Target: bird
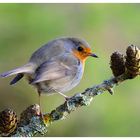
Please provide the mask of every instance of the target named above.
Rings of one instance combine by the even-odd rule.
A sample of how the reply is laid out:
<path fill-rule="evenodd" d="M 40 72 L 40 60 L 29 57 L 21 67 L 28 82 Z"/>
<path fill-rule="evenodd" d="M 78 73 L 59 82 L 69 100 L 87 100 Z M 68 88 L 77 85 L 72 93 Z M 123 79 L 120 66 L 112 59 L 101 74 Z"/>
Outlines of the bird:
<path fill-rule="evenodd" d="M 32 54 L 28 62 L 24 65 L 16 68 L 7 72 L 0 74 L 0 76 L 4 78 L 9 76 L 16 75 L 14 79 L 10 82 L 10 86 L 15 84 L 24 77 L 27 79 L 28 83 L 36 88 L 39 96 L 39 98 L 41 94 L 44 94 L 51 95 L 55 93 L 59 93 L 61 95 L 66 99 L 69 98 L 64 94 L 66 93 L 75 87 L 79 84 L 82 78 L 84 72 L 85 62 L 89 56 L 93 57 L 98 58 L 98 56 L 92 52 L 90 45 L 83 39 L 76 37 L 61 37 L 53 40 L 49 42 L 42 46 Z M 40 104 L 40 99 L 39 101 L 39 106 Z"/>

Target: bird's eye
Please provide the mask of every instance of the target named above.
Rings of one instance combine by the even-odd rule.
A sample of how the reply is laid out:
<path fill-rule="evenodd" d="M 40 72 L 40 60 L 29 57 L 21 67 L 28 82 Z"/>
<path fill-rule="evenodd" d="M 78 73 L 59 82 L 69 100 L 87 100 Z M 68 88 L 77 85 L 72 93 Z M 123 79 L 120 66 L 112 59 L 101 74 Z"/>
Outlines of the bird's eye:
<path fill-rule="evenodd" d="M 81 52 L 83 51 L 83 47 L 80 46 L 76 49 Z"/>

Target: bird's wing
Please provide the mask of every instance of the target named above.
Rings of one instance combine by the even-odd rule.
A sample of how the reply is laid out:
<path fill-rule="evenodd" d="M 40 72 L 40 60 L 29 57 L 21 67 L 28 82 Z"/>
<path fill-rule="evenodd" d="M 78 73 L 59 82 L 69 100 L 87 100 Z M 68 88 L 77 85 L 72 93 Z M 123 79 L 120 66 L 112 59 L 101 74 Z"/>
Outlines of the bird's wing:
<path fill-rule="evenodd" d="M 56 57 L 51 59 L 52 60 L 49 60 L 40 65 L 40 67 L 36 70 L 36 74 L 35 78 L 31 84 L 39 83 L 40 82 L 44 81 L 57 79 L 70 76 L 73 75 L 74 77 L 77 71 L 78 65 L 78 60 L 75 58 L 70 54 L 64 54 L 66 55 Z"/>
<path fill-rule="evenodd" d="M 64 41 L 62 40 L 56 40 L 58 39 L 51 41 L 44 45 L 33 53 L 29 61 L 32 63 L 34 63 L 38 66 L 45 62 L 46 61 L 47 61 L 54 57 L 55 56 L 57 56 L 64 53 L 66 49 L 65 49 L 64 45 L 65 47 Z"/>

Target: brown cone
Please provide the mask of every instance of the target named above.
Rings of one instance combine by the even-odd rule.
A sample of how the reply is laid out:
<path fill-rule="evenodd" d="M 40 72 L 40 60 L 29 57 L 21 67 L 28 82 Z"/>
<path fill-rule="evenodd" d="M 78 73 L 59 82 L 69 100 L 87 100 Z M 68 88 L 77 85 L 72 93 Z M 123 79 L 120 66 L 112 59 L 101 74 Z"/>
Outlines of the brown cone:
<path fill-rule="evenodd" d="M 1 112 L 0 113 L 0 132 L 2 136 L 7 136 L 15 130 L 17 126 L 17 119 L 18 121 L 16 113 L 12 110 L 10 109 L 6 109 Z"/>
<path fill-rule="evenodd" d="M 113 54 L 112 52 L 110 64 L 110 69 L 111 67 L 114 76 L 116 77 L 124 73 L 125 71 L 125 67 L 124 56 L 118 52 L 114 52 Z"/>
<path fill-rule="evenodd" d="M 128 47 L 126 51 L 126 60 L 125 64 L 127 71 L 126 70 L 127 76 L 130 80 L 131 79 L 135 77 L 140 74 L 140 52 L 139 48 L 133 45 L 132 45 Z"/>

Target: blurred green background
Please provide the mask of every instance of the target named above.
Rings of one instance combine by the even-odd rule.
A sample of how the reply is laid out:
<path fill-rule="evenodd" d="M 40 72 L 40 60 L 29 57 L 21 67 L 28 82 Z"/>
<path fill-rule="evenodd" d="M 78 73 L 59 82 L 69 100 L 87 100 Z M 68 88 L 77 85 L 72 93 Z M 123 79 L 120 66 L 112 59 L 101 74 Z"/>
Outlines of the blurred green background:
<path fill-rule="evenodd" d="M 74 36 L 84 38 L 88 41 L 94 52 L 101 58 L 97 59 L 89 58 L 86 64 L 84 76 L 80 84 L 66 95 L 71 96 L 75 93 L 83 91 L 84 89 L 93 85 L 101 83 L 102 81 L 111 77 L 112 75 L 109 65 L 110 57 L 111 53 L 117 50 L 124 53 L 127 46 L 131 44 L 140 45 L 140 4 L 0 4 L 0 73 L 22 65 L 26 63 L 32 53 L 42 45 L 51 40 L 63 36 Z M 112 96 L 107 93 L 96 97 L 93 101 L 90 106 L 77 109 L 77 110 L 69 115 L 66 120 L 53 123 L 50 127 L 47 136 L 140 136 L 140 93 L 139 95 L 140 88 L 139 84 L 140 80 L 138 76 L 136 79 L 124 82 L 115 89 L 115 95 Z M 19 114 L 28 106 L 35 103 L 38 103 L 38 96 L 33 87 L 29 86 L 25 80 L 21 80 L 16 86 L 10 86 L 9 83 L 13 76 L 5 79 L 0 79 L 0 110 L 10 107 L 14 109 Z M 49 112 L 56 107 L 64 102 L 64 99 L 59 95 L 55 95 L 51 96 L 43 95 L 41 99 L 42 103 L 43 112 Z"/>

